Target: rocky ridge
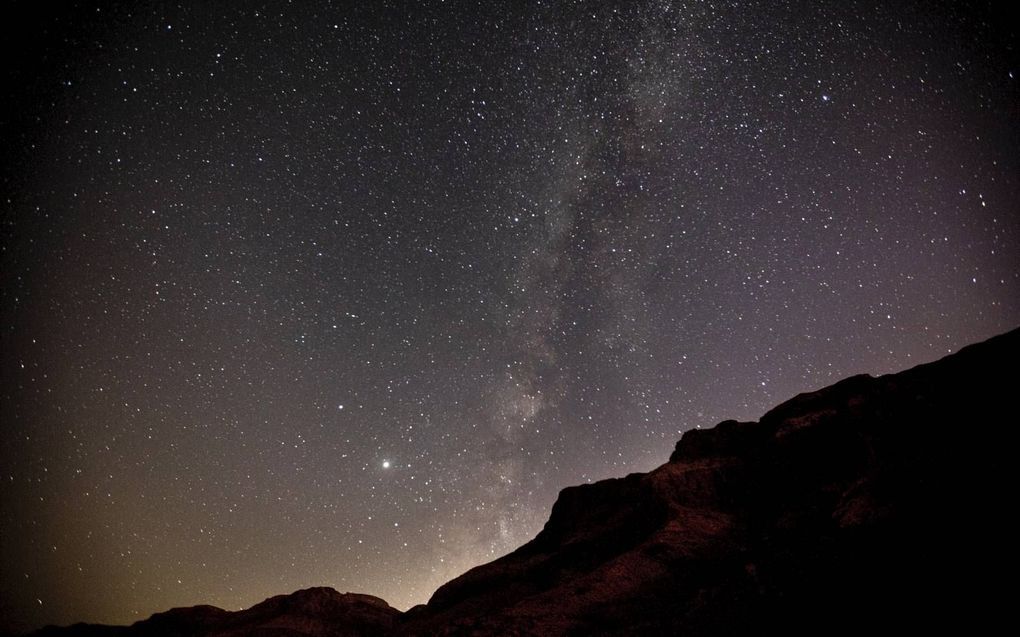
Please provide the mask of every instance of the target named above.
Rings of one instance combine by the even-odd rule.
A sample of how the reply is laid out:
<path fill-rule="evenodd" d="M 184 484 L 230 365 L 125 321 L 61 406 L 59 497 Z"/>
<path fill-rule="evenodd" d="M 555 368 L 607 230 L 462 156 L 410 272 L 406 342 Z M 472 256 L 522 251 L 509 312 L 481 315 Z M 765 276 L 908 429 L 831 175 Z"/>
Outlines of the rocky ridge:
<path fill-rule="evenodd" d="M 755 422 L 726 421 L 711 429 L 685 432 L 667 463 L 650 472 L 563 489 L 543 530 L 530 542 L 506 556 L 473 569 L 439 588 L 428 603 L 401 613 L 377 598 L 317 588 L 277 597 L 235 614 L 206 606 L 163 612 L 130 627 L 79 626 L 39 631 L 41 635 L 209 636 L 446 635 L 574 635 L 806 633 L 847 634 L 876 629 L 985 631 L 1008 619 L 1007 589 L 994 583 L 1012 568 L 1012 541 L 1017 531 L 1010 512 L 1015 471 L 1011 442 L 1015 424 L 1019 330 L 964 349 L 939 361 L 883 377 L 856 376 L 782 403 Z"/>

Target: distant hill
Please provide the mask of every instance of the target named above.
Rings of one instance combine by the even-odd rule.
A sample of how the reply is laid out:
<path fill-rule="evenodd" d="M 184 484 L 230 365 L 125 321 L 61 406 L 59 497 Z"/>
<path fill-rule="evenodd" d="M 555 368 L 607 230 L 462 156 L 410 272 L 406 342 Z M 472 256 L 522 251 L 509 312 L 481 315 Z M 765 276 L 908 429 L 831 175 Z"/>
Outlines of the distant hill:
<path fill-rule="evenodd" d="M 288 595 L 274 596 L 246 610 L 231 612 L 211 606 L 179 608 L 156 614 L 129 627 L 80 624 L 65 628 L 48 627 L 34 633 L 40 637 L 184 637 L 198 635 L 225 637 L 255 636 L 262 637 L 295 637 L 311 635 L 337 637 L 374 637 L 392 634 L 401 613 L 379 598 L 358 594 L 341 594 L 331 588 L 321 587 L 301 590 Z"/>
<path fill-rule="evenodd" d="M 883 377 L 857 376 L 783 403 L 755 422 L 726 421 L 711 429 L 685 432 L 667 463 L 650 472 L 563 489 L 540 535 L 509 555 L 473 569 L 439 588 L 428 603 L 401 613 L 377 598 L 319 588 L 273 598 L 244 611 L 230 612 L 206 606 L 168 611 L 129 627 L 79 626 L 39 630 L 40 637 L 258 636 L 423 635 L 629 635 L 848 634 L 879 630 L 992 632 L 1010 621 L 1011 587 L 998 584 L 1013 575 L 1016 525 L 1012 520 L 1016 460 L 1012 442 L 1018 419 L 1020 336 L 1019 330 L 966 348 L 939 361 Z"/>

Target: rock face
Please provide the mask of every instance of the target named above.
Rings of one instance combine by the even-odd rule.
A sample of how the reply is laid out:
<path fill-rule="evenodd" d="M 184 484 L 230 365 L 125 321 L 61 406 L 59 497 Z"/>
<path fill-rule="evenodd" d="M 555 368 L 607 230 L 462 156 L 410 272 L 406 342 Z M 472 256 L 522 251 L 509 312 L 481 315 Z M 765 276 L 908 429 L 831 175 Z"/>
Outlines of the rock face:
<path fill-rule="evenodd" d="M 1015 481 L 1012 431 L 1016 426 L 1020 330 L 965 349 L 940 361 L 883 377 L 856 376 L 781 404 L 756 422 L 724 422 L 711 429 L 686 432 L 667 463 L 652 472 L 563 489 L 541 534 L 511 554 L 471 570 L 438 589 L 428 604 L 401 614 L 376 598 L 313 589 L 275 598 L 234 614 L 207 606 L 169 611 L 127 628 L 73 627 L 74 635 L 551 635 L 611 635 L 848 634 L 874 630 L 990 632 L 1010 619 L 1010 587 L 997 584 L 1012 573 L 1016 527 L 1010 509 Z"/>
<path fill-rule="evenodd" d="M 725 421 L 712 429 L 689 431 L 682 437 L 668 463 L 651 472 L 563 490 L 542 533 L 512 554 L 474 569 L 440 588 L 428 604 L 408 612 L 402 630 L 413 635 L 752 634 L 846 634 L 879 628 L 908 630 L 956 628 L 972 632 L 992 627 L 1009 606 L 1005 590 L 994 585 L 996 571 L 1011 571 L 1010 549 L 1017 525 L 1009 521 L 1015 475 L 1011 430 L 1016 426 L 1020 330 L 930 364 L 880 378 L 857 376 L 781 404 L 756 422 Z"/>

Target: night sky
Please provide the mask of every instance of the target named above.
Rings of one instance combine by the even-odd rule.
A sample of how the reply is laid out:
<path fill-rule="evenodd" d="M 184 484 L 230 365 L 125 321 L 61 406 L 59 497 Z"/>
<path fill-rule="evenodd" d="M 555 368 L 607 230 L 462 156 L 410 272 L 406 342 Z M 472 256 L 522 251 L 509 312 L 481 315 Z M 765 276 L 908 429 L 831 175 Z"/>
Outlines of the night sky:
<path fill-rule="evenodd" d="M 3 71 L 0 457 L 0 629 L 82 621 L 127 623 L 174 606 L 208 603 L 233 609 L 314 584 L 373 594 L 402 609 L 427 600 L 438 585 L 525 542 L 540 529 L 561 487 L 652 468 L 665 461 L 682 431 L 730 418 L 753 419 L 782 400 L 856 373 L 887 374 L 1020 325 L 1020 101 L 1017 32 L 1004 10 L 978 2 L 606 2 L 119 3 L 5 5 Z"/>

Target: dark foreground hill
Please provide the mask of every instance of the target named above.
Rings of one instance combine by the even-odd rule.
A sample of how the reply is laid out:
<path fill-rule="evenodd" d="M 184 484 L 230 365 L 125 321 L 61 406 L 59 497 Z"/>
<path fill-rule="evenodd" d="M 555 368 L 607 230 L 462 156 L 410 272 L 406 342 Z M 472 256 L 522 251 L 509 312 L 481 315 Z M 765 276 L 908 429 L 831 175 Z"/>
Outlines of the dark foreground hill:
<path fill-rule="evenodd" d="M 1013 624 L 1010 609 L 1017 525 L 1012 522 L 1015 484 L 1013 435 L 1018 419 L 1020 330 L 967 348 L 940 361 L 883 377 L 856 376 L 785 402 L 754 422 L 725 421 L 712 429 L 686 432 L 667 463 L 652 472 L 563 489 L 541 534 L 513 553 L 470 571 L 441 587 L 428 603 L 401 614 L 377 598 L 312 589 L 278 597 L 236 614 L 205 606 L 173 610 L 128 627 L 79 626 L 41 631 L 48 635 L 142 636 L 511 635 L 619 635 L 846 634 L 874 631 L 959 630 L 973 635 Z"/>

